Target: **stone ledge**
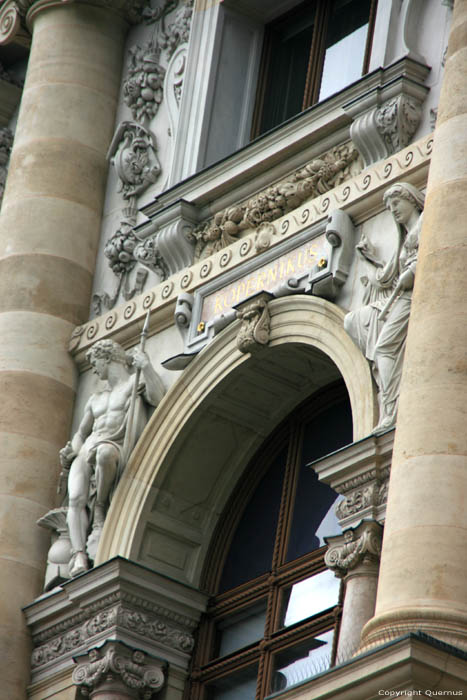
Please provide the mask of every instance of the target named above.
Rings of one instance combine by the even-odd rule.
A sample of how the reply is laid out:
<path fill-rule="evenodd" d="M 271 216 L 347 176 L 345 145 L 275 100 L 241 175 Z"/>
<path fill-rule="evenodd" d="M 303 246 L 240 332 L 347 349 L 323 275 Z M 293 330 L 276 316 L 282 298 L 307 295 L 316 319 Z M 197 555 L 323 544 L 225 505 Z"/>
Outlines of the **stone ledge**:
<path fill-rule="evenodd" d="M 467 691 L 467 654 L 436 639 L 420 633 L 411 633 L 364 654 L 353 658 L 352 660 L 318 675 L 310 680 L 287 690 L 268 696 L 267 700 L 342 700 L 376 700 L 380 697 L 387 698 L 461 696 Z M 432 691 L 427 696 L 424 691 Z"/>
<path fill-rule="evenodd" d="M 116 557 L 42 596 L 23 609 L 33 638 L 32 669 L 32 683 L 41 683 L 73 669 L 73 657 L 86 652 L 91 647 L 99 646 L 109 639 L 118 639 L 133 648 L 141 650 L 186 671 L 194 643 L 193 634 L 206 604 L 206 596 L 190 586 L 179 583 L 144 566 Z"/>

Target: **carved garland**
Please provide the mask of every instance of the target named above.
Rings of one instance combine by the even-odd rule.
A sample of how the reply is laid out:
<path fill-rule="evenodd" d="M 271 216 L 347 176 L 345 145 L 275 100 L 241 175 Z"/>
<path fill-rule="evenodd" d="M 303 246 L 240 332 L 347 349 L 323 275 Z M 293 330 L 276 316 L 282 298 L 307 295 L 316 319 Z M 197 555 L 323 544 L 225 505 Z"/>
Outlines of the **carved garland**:
<path fill-rule="evenodd" d="M 246 203 L 230 207 L 217 213 L 212 220 L 196 227 L 189 236 L 196 243 L 195 254 L 195 261 L 203 259 L 233 243 L 244 230 L 255 228 L 264 223 L 272 222 L 298 207 L 306 200 L 322 195 L 351 177 L 361 172 L 363 166 L 357 150 L 349 142 L 312 161 L 285 180 L 269 187 L 248 200 Z"/>

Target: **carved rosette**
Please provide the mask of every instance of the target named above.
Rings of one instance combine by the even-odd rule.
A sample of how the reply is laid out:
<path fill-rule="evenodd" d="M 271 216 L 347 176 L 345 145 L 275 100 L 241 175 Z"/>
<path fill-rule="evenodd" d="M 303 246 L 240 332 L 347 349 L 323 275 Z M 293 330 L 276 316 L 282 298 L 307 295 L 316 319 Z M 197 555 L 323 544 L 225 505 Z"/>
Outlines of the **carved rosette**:
<path fill-rule="evenodd" d="M 107 687 L 111 686 L 113 691 L 119 687 L 132 693 L 136 692 L 139 698 L 143 700 L 150 700 L 163 687 L 165 679 L 163 669 L 159 662 L 142 651 L 132 649 L 118 641 L 107 641 L 102 647 L 92 649 L 84 656 L 86 660 L 78 664 L 74 670 L 72 676 L 73 683 L 80 689 L 82 695 L 87 696 L 95 690 L 99 690 L 102 686 Z"/>
<path fill-rule="evenodd" d="M 242 323 L 237 336 L 237 348 L 243 353 L 254 352 L 258 350 L 269 342 L 270 332 L 270 316 L 268 306 L 268 301 L 272 298 L 271 294 L 263 292 L 236 306 L 236 313 L 237 317 Z"/>
<path fill-rule="evenodd" d="M 241 205 L 230 207 L 217 213 L 211 221 L 197 226 L 190 235 L 196 244 L 195 260 L 203 259 L 233 243 L 238 238 L 242 231 L 256 228 L 263 224 L 272 222 L 301 205 L 305 201 L 321 195 L 361 171 L 362 167 L 357 150 L 350 144 L 344 144 L 312 161 L 285 180 L 262 191 Z"/>
<path fill-rule="evenodd" d="M 325 554 L 325 565 L 339 577 L 344 577 L 350 572 L 355 571 L 360 565 L 373 566 L 378 564 L 381 551 L 383 527 L 374 520 L 363 521 L 355 528 L 348 529 L 340 536 L 325 538 L 328 548 Z"/>

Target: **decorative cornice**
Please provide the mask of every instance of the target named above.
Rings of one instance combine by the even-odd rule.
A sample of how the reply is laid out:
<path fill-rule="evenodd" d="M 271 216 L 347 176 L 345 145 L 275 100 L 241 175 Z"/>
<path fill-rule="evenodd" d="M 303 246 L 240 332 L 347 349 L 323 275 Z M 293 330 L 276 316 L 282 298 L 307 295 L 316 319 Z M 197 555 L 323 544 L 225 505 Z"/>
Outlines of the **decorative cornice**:
<path fill-rule="evenodd" d="M 118 641 L 108 641 L 101 647 L 90 650 L 82 659 L 73 672 L 72 677 L 73 683 L 79 687 L 82 695 L 87 696 L 95 690 L 107 688 L 111 684 L 115 683 L 129 689 L 143 700 L 149 700 L 164 686 L 165 678 L 162 663 L 140 650 L 134 650 Z"/>

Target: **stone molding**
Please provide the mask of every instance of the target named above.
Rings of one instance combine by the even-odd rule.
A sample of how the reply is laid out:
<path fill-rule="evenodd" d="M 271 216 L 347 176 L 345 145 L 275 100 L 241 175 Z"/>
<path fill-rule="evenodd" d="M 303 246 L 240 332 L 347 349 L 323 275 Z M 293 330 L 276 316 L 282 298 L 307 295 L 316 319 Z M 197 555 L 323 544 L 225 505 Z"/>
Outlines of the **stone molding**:
<path fill-rule="evenodd" d="M 364 563 L 366 572 L 369 568 L 377 568 L 381 552 L 383 527 L 374 520 L 364 520 L 357 527 L 348 529 L 341 535 L 333 537 L 325 537 L 328 548 L 325 554 L 325 565 L 339 577 L 347 576 L 350 572 L 354 572 Z"/>
<path fill-rule="evenodd" d="M 385 518 L 390 469 L 394 437 L 394 429 L 385 433 L 370 436 L 341 449 L 329 457 L 316 461 L 311 465 L 321 480 L 343 496 L 336 506 L 336 514 L 343 529 L 355 528 L 362 519 L 371 519 L 383 524 Z"/>
<path fill-rule="evenodd" d="M 92 649 L 85 655 L 79 657 L 78 665 L 73 671 L 72 677 L 73 683 L 80 689 L 82 696 L 88 696 L 94 691 L 107 688 L 110 684 L 131 692 L 131 697 L 135 692 L 141 700 L 150 700 L 164 686 L 165 678 L 162 663 L 142 651 L 133 649 L 117 640 L 106 641 L 102 647 Z"/>
<path fill-rule="evenodd" d="M 25 615 L 32 634 L 33 646 L 31 665 L 33 682 L 54 676 L 60 670 L 72 667 L 72 657 L 102 644 L 107 640 L 117 638 L 129 646 L 164 659 L 186 669 L 194 643 L 193 634 L 205 605 L 205 597 L 195 589 L 169 579 L 139 565 L 117 557 L 54 589 L 25 608 Z"/>
<path fill-rule="evenodd" d="M 85 353 L 95 340 L 107 336 L 110 329 L 116 340 L 128 348 L 137 341 L 140 326 L 150 307 L 152 311 L 150 330 L 151 335 L 173 324 L 173 315 L 177 298 L 181 292 L 192 293 L 207 282 L 259 255 L 254 245 L 255 234 L 252 233 L 230 245 L 231 256 L 225 264 L 223 258 L 224 251 L 220 251 L 207 260 L 202 261 L 178 272 L 171 272 L 170 278 L 135 298 L 128 304 L 122 304 L 108 313 L 85 324 L 74 331 L 73 342 L 70 348 L 79 365 L 85 366 Z M 276 222 L 275 227 L 278 233 L 267 250 L 318 222 L 327 219 L 332 210 L 341 209 L 351 216 L 356 225 L 383 210 L 382 193 L 391 184 L 403 178 L 419 186 L 425 186 L 433 142 L 430 134 L 411 146 L 366 170 L 360 174 L 326 193 L 302 205 Z M 159 212 L 162 226 L 167 227 L 167 254 L 162 252 L 163 241 L 159 236 L 159 249 L 167 262 L 169 253 L 174 257 L 172 270 L 182 265 L 174 256 L 183 255 L 187 261 L 193 254 L 193 247 L 186 239 L 186 231 L 193 227 L 196 220 L 196 209 L 194 205 L 182 200 Z M 185 243 L 185 252 L 171 241 L 171 234 Z M 183 206 L 184 213 L 181 217 L 176 210 Z M 138 237 L 144 238 L 139 228 L 135 231 Z"/>

